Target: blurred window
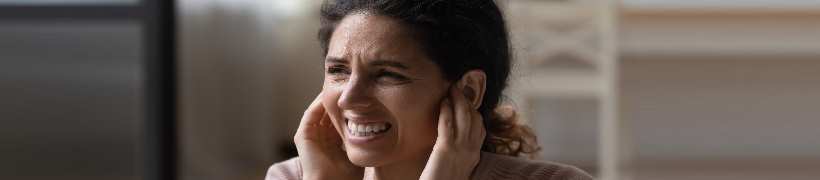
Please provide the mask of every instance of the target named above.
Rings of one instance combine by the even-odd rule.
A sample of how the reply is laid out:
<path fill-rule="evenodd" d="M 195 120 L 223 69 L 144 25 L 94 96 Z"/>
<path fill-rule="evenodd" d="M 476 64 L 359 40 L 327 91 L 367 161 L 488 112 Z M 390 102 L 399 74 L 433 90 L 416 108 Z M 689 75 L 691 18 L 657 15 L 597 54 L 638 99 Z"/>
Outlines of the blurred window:
<path fill-rule="evenodd" d="M 0 0 L 0 5 L 110 5 L 115 4 L 119 5 L 121 4 L 125 5 L 130 4 L 136 4 L 141 0 Z"/>
<path fill-rule="evenodd" d="M 700 0 L 687 0 L 683 1 L 679 0 L 624 0 L 623 4 L 628 7 L 637 7 L 660 8 L 748 8 L 752 7 L 773 8 L 795 8 L 816 7 L 820 7 L 820 1 L 814 0 L 753 0 L 731 1 Z"/>

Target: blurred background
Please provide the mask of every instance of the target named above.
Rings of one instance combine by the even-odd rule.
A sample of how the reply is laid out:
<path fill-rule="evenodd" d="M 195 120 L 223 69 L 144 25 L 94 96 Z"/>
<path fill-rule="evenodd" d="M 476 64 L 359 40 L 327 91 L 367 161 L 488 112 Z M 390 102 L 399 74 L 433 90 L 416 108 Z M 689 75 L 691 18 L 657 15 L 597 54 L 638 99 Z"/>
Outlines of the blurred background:
<path fill-rule="evenodd" d="M 182 179 L 263 179 L 267 166 L 295 155 L 291 140 L 303 110 L 322 87 L 322 57 L 315 37 L 318 26 L 318 0 L 0 0 L 0 179 Z M 573 164 L 605 180 L 696 179 L 774 179 L 807 180 L 820 178 L 820 0 L 753 0 L 731 1 L 695 0 L 499 0 L 507 19 L 515 50 L 515 70 L 505 103 L 514 104 L 537 133 L 542 148 L 539 159 Z"/>

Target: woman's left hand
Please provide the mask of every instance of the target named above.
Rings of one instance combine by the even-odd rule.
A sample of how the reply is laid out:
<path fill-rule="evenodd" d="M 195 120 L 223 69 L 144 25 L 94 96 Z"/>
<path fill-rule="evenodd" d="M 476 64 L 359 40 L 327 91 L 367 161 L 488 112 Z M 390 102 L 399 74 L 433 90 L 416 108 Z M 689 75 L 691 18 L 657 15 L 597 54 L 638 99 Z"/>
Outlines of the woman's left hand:
<path fill-rule="evenodd" d="M 450 97 L 443 100 L 441 104 L 438 122 L 438 136 L 431 154 L 420 177 L 421 180 L 466 180 L 470 178 L 473 170 L 478 164 L 480 157 L 481 148 L 486 134 L 483 123 L 483 118 L 477 110 L 472 108 L 473 107 L 459 88 L 454 87 L 450 89 Z"/>

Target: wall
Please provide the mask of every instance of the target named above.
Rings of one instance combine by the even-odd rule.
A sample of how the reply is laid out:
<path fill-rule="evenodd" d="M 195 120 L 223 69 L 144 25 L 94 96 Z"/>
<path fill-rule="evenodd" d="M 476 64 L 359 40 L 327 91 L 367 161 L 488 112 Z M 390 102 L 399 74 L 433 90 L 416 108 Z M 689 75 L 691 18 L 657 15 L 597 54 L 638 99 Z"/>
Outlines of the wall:
<path fill-rule="evenodd" d="M 285 0 L 262 1 L 242 0 L 180 0 L 179 5 L 179 54 L 180 100 L 179 104 L 180 150 L 180 178 L 184 180 L 201 179 L 262 179 L 267 167 L 275 162 L 283 160 L 282 149 L 291 139 L 291 135 L 305 107 L 319 90 L 321 83 L 322 68 L 313 34 L 319 21 L 310 13 L 316 13 L 310 3 L 300 4 Z"/>
<path fill-rule="evenodd" d="M 623 121 L 627 126 L 625 138 L 630 140 L 631 166 L 626 168 L 634 171 L 634 179 L 812 179 L 817 177 L 816 168 L 820 166 L 820 149 L 816 127 L 820 127 L 820 114 L 816 111 L 820 104 L 820 57 L 819 14 L 807 11 L 714 11 L 692 12 L 627 12 L 621 24 L 621 93 Z"/>

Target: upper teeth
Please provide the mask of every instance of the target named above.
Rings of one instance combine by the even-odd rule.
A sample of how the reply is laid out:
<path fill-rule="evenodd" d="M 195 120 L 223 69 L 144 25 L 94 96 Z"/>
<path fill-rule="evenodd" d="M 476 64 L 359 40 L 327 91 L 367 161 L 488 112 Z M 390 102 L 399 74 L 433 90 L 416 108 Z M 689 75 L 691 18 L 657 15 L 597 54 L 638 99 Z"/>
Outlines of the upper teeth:
<path fill-rule="evenodd" d="M 362 124 L 356 123 L 352 121 L 348 121 L 347 126 L 350 133 L 355 136 L 368 136 L 383 132 L 388 128 L 388 124 L 386 123 L 370 123 Z"/>

